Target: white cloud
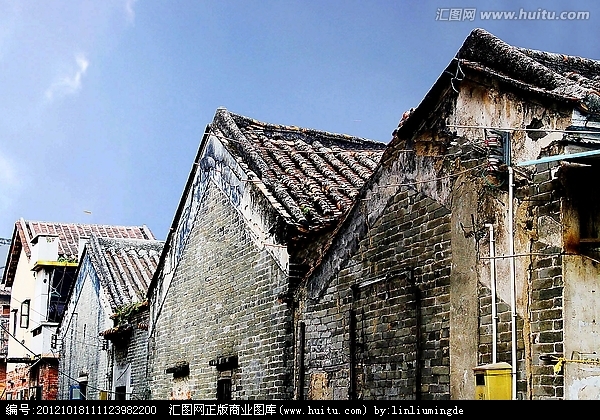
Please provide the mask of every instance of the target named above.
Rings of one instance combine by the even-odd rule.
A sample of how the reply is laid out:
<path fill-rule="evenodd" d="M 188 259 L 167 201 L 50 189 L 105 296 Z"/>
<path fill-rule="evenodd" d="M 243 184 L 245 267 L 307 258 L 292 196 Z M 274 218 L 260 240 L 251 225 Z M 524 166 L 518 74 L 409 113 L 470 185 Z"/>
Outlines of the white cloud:
<path fill-rule="evenodd" d="M 15 169 L 15 165 L 7 158 L 1 155 L 0 156 L 0 210 L 7 210 L 13 201 L 15 196 L 17 195 L 21 185 L 20 179 Z"/>
<path fill-rule="evenodd" d="M 79 55 L 75 57 L 76 67 L 73 74 L 59 77 L 46 91 L 45 95 L 48 100 L 52 100 L 57 97 L 61 97 L 72 94 L 76 94 L 81 89 L 82 83 L 82 79 L 89 65 L 89 62 L 84 55 Z"/>
<path fill-rule="evenodd" d="M 128 22 L 132 23 L 133 24 L 135 19 L 135 15 L 134 6 L 137 1 L 138 0 L 126 0 L 125 5 L 125 9 Z"/>
<path fill-rule="evenodd" d="M 13 166 L 10 161 L 6 158 L 0 155 L 0 185 L 13 185 L 16 181 L 15 172 Z"/>

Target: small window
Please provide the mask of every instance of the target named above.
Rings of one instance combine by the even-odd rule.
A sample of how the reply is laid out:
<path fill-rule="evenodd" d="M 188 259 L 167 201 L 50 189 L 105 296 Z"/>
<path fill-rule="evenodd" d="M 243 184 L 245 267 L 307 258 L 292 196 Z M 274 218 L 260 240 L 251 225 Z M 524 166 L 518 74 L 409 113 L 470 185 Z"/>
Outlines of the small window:
<path fill-rule="evenodd" d="M 69 399 L 72 400 L 86 400 L 87 398 L 87 381 L 81 381 L 76 384 L 72 385 L 70 385 L 69 390 Z"/>
<path fill-rule="evenodd" d="M 79 388 L 80 398 L 78 399 L 86 400 L 87 398 L 87 382 L 79 382 Z"/>
<path fill-rule="evenodd" d="M 485 378 L 483 374 L 476 374 L 475 376 L 476 380 L 476 384 L 477 386 L 481 386 L 485 385 Z"/>
<path fill-rule="evenodd" d="M 29 327 L 30 302 L 29 298 L 21 303 L 20 325 L 21 328 L 25 328 L 25 329 Z"/>
<path fill-rule="evenodd" d="M 17 333 L 17 323 L 18 309 L 14 308 L 16 309 L 12 309 L 13 315 L 14 313 L 13 322 L 13 335 L 14 337 Z"/>
<path fill-rule="evenodd" d="M 77 400 L 81 399 L 80 389 L 80 385 L 78 384 L 74 385 L 71 385 L 69 388 L 69 399 L 72 400 Z"/>
<path fill-rule="evenodd" d="M 126 400 L 126 386 L 119 386 L 115 388 L 115 400 Z"/>
<path fill-rule="evenodd" d="M 229 378 L 225 379 L 219 379 L 217 382 L 217 400 L 224 401 L 232 400 L 231 399 L 231 380 L 232 379 Z"/>
<path fill-rule="evenodd" d="M 42 398 L 42 386 L 36 386 L 30 388 L 30 395 L 29 399 L 32 400 L 41 400 Z"/>

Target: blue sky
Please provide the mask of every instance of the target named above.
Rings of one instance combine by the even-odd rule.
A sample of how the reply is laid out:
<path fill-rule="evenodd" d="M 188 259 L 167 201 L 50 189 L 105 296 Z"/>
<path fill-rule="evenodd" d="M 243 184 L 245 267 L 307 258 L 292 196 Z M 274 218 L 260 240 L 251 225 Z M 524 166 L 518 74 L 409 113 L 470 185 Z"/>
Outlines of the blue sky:
<path fill-rule="evenodd" d="M 473 3 L 459 0 L 414 1 L 390 0 L 65 0 L 0 0 L 0 238 L 10 238 L 17 218 L 46 221 L 148 226 L 158 238 L 165 240 L 206 124 L 210 123 L 218 106 L 269 123 L 294 125 L 388 142 L 403 112 L 419 103 L 473 28 L 482 27 L 512 45 L 596 59 L 600 59 L 600 3 L 570 1 L 478 2 L 474 20 L 435 20 L 440 9 L 474 8 Z M 589 11 L 588 20 L 482 20 L 481 11 L 521 11 Z"/>

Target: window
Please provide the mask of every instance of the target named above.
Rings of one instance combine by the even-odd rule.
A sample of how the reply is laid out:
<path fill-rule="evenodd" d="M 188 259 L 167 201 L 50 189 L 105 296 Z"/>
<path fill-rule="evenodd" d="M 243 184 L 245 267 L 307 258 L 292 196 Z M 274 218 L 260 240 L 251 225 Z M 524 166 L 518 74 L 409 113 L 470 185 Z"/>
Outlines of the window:
<path fill-rule="evenodd" d="M 595 165 L 584 167 L 570 167 L 564 170 L 564 175 L 561 179 L 562 186 L 565 190 L 565 198 L 562 203 L 562 209 L 564 220 L 561 224 L 566 228 L 563 234 L 565 251 L 569 253 L 581 253 L 595 259 L 600 258 L 600 199 L 599 195 L 600 189 L 594 182 L 590 182 L 600 176 L 600 167 Z"/>
<path fill-rule="evenodd" d="M 126 400 L 126 386 L 119 386 L 115 388 L 115 400 Z"/>
<path fill-rule="evenodd" d="M 29 399 L 32 400 L 41 400 L 42 398 L 42 386 L 38 385 L 39 386 L 31 387 L 30 390 L 30 395 Z"/>
<path fill-rule="evenodd" d="M 87 398 L 87 381 L 83 381 L 85 382 L 79 382 L 79 388 L 80 398 L 78 399 L 86 400 Z"/>
<path fill-rule="evenodd" d="M 29 327 L 29 322 L 30 304 L 30 300 L 28 299 L 21 303 L 20 328 L 25 328 L 25 329 Z"/>
<path fill-rule="evenodd" d="M 81 399 L 80 388 L 79 384 L 75 384 L 77 385 L 71 385 L 69 388 L 69 399 L 72 400 L 77 400 Z"/>
<path fill-rule="evenodd" d="M 14 315 L 13 320 L 13 334 L 11 335 L 15 336 L 16 335 L 17 327 L 17 319 L 18 309 L 13 309 L 12 311 Z"/>
<path fill-rule="evenodd" d="M 80 381 L 76 384 L 72 385 L 70 385 L 69 390 L 69 399 L 72 400 L 86 400 L 87 398 L 87 381 Z"/>
<path fill-rule="evenodd" d="M 225 379 L 219 379 L 217 382 L 217 400 L 223 401 L 227 400 L 231 400 L 231 380 L 232 379 L 229 378 Z"/>

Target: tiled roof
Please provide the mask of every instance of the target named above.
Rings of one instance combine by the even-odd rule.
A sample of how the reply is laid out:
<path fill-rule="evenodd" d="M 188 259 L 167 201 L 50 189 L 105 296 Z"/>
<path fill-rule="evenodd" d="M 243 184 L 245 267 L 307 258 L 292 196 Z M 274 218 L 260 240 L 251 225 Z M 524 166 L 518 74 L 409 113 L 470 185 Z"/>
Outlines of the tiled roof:
<path fill-rule="evenodd" d="M 478 28 L 471 32 L 453 59 L 418 106 L 404 113 L 395 131 L 392 133 L 393 137 L 407 137 L 421 126 L 437 105 L 441 94 L 451 88 L 457 90 L 467 71 L 474 71 L 491 77 L 507 86 L 545 98 L 570 103 L 584 112 L 600 116 L 600 61 L 586 58 L 523 48 L 510 45 L 483 29 Z M 395 144 L 394 138 L 387 149 L 391 154 Z"/>
<path fill-rule="evenodd" d="M 580 57 L 534 50 L 511 46 L 483 29 L 474 29 L 466 39 L 456 56 L 459 61 L 460 66 L 485 72 L 523 89 L 559 98 L 581 102 L 585 106 L 595 108 L 596 113 L 600 111 L 600 61 Z"/>
<path fill-rule="evenodd" d="M 212 133 L 220 138 L 232 155 L 253 172 L 280 205 L 280 212 L 286 221 L 304 231 L 318 230 L 336 223 L 350 207 L 364 183 L 369 179 L 387 144 L 366 139 L 293 126 L 270 124 L 232 113 L 223 108 L 218 108 L 211 126 Z"/>
<path fill-rule="evenodd" d="M 103 238 L 93 235 L 86 245 L 86 255 L 90 260 L 99 278 L 100 283 L 107 292 L 110 306 L 113 311 L 122 306 L 132 303 L 145 301 L 148 286 L 157 267 L 163 246 L 163 241 L 139 239 L 125 239 Z"/>
<path fill-rule="evenodd" d="M 27 256 L 31 257 L 31 241 L 40 234 L 48 234 L 57 235 L 59 239 L 58 246 L 58 257 L 73 260 L 78 258 L 79 238 L 88 238 L 92 235 L 111 238 L 140 239 L 156 239 L 146 225 L 136 226 L 124 226 L 89 224 L 62 223 L 24 220 L 22 218 L 16 222 L 3 280 L 7 286 L 11 286 L 22 248 Z"/>

